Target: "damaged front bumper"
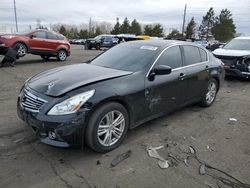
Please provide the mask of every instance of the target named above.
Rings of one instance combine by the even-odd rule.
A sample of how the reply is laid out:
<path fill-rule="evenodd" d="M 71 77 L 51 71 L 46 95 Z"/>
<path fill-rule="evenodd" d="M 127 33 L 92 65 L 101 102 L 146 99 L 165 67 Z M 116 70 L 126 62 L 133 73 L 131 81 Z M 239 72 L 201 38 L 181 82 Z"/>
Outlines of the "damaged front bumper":
<path fill-rule="evenodd" d="M 20 119 L 21 119 L 27 123 L 29 127 L 33 130 L 36 135 L 41 141 L 42 143 L 53 146 L 60 147 L 65 147 L 82 146 L 84 143 L 84 137 L 85 113 L 83 112 L 76 114 L 72 114 L 61 116 L 49 116 L 41 110 L 41 112 L 33 112 L 25 108 L 22 104 L 22 90 L 18 98 L 17 105 L 17 113 Z"/>
<path fill-rule="evenodd" d="M 250 77 L 250 56 L 236 57 L 232 56 L 220 56 L 214 55 L 218 58 L 224 63 L 225 73 L 226 76 L 232 76 L 249 79 Z"/>

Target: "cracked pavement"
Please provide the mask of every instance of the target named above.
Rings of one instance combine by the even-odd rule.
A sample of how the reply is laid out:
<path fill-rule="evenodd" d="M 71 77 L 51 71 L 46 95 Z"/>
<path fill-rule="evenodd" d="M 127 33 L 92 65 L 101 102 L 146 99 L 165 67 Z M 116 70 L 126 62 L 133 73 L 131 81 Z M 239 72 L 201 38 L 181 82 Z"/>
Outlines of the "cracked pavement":
<path fill-rule="evenodd" d="M 100 52 L 95 50 L 84 51 L 82 46 L 72 46 L 72 54 L 66 62 L 59 62 L 52 60 L 46 63 L 38 56 L 29 55 L 19 60 L 14 68 L 6 67 L 0 69 L 0 168 L 0 187 L 65 187 L 69 188 L 82 187 L 174 187 L 188 187 L 197 188 L 213 186 L 219 187 L 218 180 L 206 175 L 199 175 L 198 164 L 192 159 L 187 167 L 182 161 L 176 166 L 163 170 L 158 167 L 157 161 L 149 157 L 146 150 L 146 146 L 165 146 L 159 152 L 161 156 L 165 158 L 171 153 L 179 159 L 183 158 L 184 151 L 191 145 L 196 149 L 200 159 L 230 174 L 245 183 L 250 183 L 250 112 L 250 82 L 236 80 L 226 80 L 223 85 L 213 106 L 209 108 L 202 108 L 197 105 L 193 105 L 182 109 L 176 112 L 149 122 L 129 131 L 124 141 L 118 149 L 105 154 L 96 153 L 87 148 L 81 149 L 62 149 L 48 146 L 40 143 L 26 124 L 16 117 L 16 100 L 20 89 L 25 80 L 36 73 L 56 67 L 76 63 L 82 63 L 94 57 Z M 116 156 L 131 149 L 131 157 L 122 162 L 111 169 L 110 164 Z M 228 118 L 236 118 L 237 122 L 231 123 Z M 223 187 L 230 187 L 225 185 L 219 185 Z"/>

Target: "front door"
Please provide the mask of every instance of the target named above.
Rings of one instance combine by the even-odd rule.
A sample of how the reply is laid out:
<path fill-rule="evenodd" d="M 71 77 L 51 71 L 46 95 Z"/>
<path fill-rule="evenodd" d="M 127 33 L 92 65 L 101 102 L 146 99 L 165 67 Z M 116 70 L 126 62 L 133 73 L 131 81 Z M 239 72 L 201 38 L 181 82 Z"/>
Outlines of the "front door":
<path fill-rule="evenodd" d="M 172 73 L 165 75 L 156 75 L 153 80 L 150 81 L 147 77 L 145 83 L 145 97 L 149 112 L 150 115 L 154 115 L 163 113 L 167 113 L 175 109 L 184 103 L 186 90 L 187 88 L 186 73 L 185 69 L 182 68 L 183 64 L 182 58 L 181 51 L 179 46 L 174 46 L 165 50 L 159 58 L 154 66 L 161 65 L 166 65 L 172 68 Z"/>
<path fill-rule="evenodd" d="M 46 51 L 48 48 L 47 37 L 46 32 L 42 31 L 39 31 L 32 33 L 32 36 L 30 40 L 29 41 L 29 47 L 31 51 Z"/>

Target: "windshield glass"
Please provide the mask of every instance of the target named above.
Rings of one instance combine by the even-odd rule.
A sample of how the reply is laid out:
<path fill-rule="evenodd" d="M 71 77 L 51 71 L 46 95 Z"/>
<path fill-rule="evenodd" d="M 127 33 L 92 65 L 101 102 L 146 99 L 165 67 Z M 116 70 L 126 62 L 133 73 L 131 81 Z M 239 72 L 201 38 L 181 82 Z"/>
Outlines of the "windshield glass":
<path fill-rule="evenodd" d="M 233 40 L 229 42 L 229 43 L 224 46 L 224 49 L 228 49 L 239 50 L 250 50 L 250 39 L 233 39 Z"/>
<path fill-rule="evenodd" d="M 128 71 L 135 72 L 141 70 L 147 65 L 152 62 L 153 62 L 154 58 L 157 54 L 157 50 L 158 48 L 154 46 L 144 46 L 136 44 L 134 44 L 125 43 L 119 45 L 112 48 L 95 59 L 90 63 L 92 64 L 109 68 Z"/>
<path fill-rule="evenodd" d="M 102 36 L 100 35 L 97 36 L 93 39 L 97 40 L 101 39 Z"/>

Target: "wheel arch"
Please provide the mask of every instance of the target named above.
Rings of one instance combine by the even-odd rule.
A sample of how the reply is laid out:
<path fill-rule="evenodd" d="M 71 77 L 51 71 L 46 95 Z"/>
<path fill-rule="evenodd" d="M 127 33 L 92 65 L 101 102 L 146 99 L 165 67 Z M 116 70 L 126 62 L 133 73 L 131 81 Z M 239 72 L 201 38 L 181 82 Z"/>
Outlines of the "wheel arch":
<path fill-rule="evenodd" d="M 68 57 L 69 55 L 69 53 L 66 47 L 62 46 L 59 46 L 58 50 L 57 48 L 57 55 L 60 50 L 64 50 L 66 53 Z"/>
<path fill-rule="evenodd" d="M 13 47 L 18 43 L 24 44 L 27 50 L 28 53 L 29 49 L 29 48 L 27 43 L 23 41 L 15 41 L 12 46 Z"/>
<path fill-rule="evenodd" d="M 102 106 L 108 103 L 112 103 L 113 102 L 118 103 L 124 107 L 127 111 L 128 112 L 129 124 L 129 129 L 133 123 L 133 117 L 132 108 L 129 104 L 124 98 L 120 97 L 110 97 L 112 98 L 108 98 L 101 101 L 91 109 L 88 115 L 88 120 L 96 110 Z"/>
<path fill-rule="evenodd" d="M 220 88 L 220 80 L 218 75 L 213 75 L 210 77 L 216 80 L 218 85 L 217 90 L 218 92 Z"/>

